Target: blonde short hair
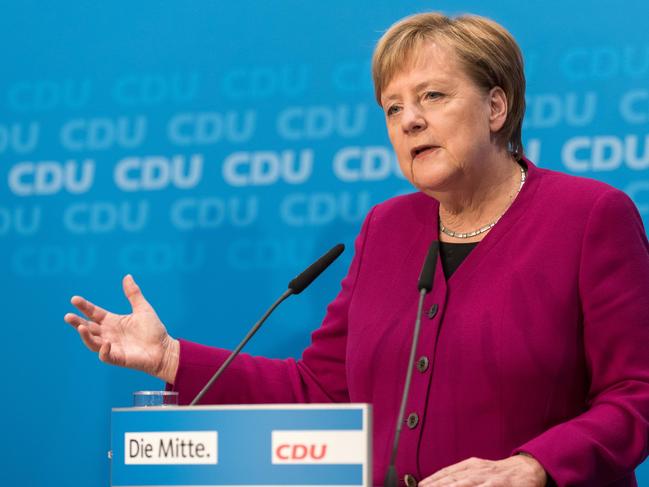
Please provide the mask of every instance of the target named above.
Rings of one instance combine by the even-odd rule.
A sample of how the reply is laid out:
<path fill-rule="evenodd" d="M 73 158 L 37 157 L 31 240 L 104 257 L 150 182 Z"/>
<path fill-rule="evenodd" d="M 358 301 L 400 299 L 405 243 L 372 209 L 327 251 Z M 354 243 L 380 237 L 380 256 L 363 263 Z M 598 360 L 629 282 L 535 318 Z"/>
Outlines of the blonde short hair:
<path fill-rule="evenodd" d="M 498 143 L 505 147 L 518 159 L 523 156 L 522 133 L 522 125 L 525 109 L 525 80 L 522 55 L 519 47 L 509 32 L 499 24 L 489 19 L 473 15 L 463 15 L 452 19 L 440 13 L 423 13 L 404 18 L 390 27 L 377 43 L 372 60 L 372 71 L 377 102 L 381 105 L 381 92 L 397 73 L 406 67 L 423 43 L 433 40 L 440 40 L 453 48 L 464 71 L 475 84 L 487 91 L 495 87 L 501 87 L 506 94 L 508 105 L 507 119 L 497 135 Z"/>

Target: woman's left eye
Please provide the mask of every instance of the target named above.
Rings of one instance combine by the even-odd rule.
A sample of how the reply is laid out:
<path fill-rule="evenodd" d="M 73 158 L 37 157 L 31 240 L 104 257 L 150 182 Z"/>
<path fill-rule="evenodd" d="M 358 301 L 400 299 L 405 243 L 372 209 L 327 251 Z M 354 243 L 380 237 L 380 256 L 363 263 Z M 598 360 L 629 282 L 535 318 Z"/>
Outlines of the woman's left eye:
<path fill-rule="evenodd" d="M 426 99 L 436 99 L 442 96 L 442 93 L 433 91 L 428 91 L 430 92 L 426 92 L 425 95 L 424 95 Z"/>

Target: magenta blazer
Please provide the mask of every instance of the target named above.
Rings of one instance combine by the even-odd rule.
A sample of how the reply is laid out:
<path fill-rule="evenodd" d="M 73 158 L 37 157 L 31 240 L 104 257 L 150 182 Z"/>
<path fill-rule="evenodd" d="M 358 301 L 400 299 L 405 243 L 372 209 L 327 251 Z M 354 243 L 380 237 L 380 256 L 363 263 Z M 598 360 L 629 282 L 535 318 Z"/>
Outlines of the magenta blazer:
<path fill-rule="evenodd" d="M 427 296 L 417 357 L 422 358 L 414 372 L 406 414 L 413 414 L 402 434 L 397 464 L 400 479 L 407 473 L 420 480 L 439 469 L 470 457 L 501 459 L 522 451 L 535 457 L 560 486 L 636 486 L 633 470 L 647 455 L 649 429 L 649 247 L 640 216 L 628 196 L 604 183 L 541 169 L 528 162 L 528 180 L 508 211 L 447 281 L 438 263 L 432 292 Z M 380 485 L 386 471 L 406 368 L 418 300 L 416 282 L 429 245 L 438 235 L 438 202 L 422 193 L 396 197 L 375 207 L 368 215 L 356 240 L 355 255 L 338 297 L 328 306 L 326 317 L 299 361 L 239 356 L 202 402 L 220 403 L 360 402 L 373 405 L 373 479 Z M 190 402 L 229 352 L 182 341 L 175 387 L 182 403 Z"/>

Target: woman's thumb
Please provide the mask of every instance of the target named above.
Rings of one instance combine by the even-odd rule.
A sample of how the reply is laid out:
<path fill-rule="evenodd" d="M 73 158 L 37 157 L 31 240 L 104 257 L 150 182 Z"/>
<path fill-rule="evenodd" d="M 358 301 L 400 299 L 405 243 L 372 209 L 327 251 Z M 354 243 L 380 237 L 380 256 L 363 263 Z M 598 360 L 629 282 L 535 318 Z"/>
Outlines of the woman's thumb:
<path fill-rule="evenodd" d="M 136 284 L 132 275 L 128 274 L 123 279 L 123 287 L 124 293 L 129 301 L 134 311 L 138 311 L 144 308 L 150 308 L 150 304 L 148 302 L 144 297 L 138 285 Z"/>

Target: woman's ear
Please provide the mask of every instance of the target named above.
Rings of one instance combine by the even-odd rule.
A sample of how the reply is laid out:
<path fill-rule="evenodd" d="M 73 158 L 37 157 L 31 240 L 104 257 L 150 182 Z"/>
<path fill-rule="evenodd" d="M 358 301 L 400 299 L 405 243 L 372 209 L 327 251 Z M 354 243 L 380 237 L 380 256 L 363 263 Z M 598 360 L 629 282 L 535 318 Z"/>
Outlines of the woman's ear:
<path fill-rule="evenodd" d="M 508 104 L 507 97 L 503 89 L 497 86 L 490 90 L 488 95 L 489 99 L 490 114 L 489 115 L 490 128 L 492 133 L 498 132 L 504 125 L 507 118 L 508 108 Z"/>

